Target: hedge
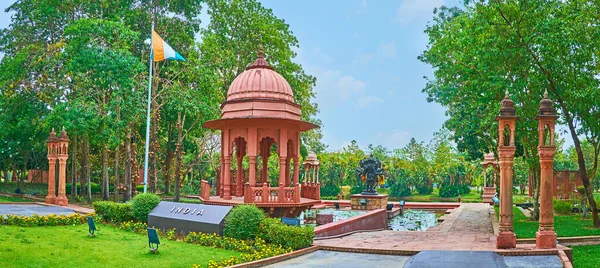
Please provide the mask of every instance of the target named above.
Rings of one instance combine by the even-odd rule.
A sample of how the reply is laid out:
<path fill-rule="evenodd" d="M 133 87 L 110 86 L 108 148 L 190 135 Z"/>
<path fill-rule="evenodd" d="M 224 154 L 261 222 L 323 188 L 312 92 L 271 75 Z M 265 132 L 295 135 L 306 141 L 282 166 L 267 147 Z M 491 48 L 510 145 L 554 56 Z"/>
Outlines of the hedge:
<path fill-rule="evenodd" d="M 114 223 L 130 221 L 134 219 L 132 211 L 132 205 L 129 203 L 118 203 L 110 201 L 97 201 L 93 203 L 93 206 L 96 214 L 103 219 Z"/>
<path fill-rule="evenodd" d="M 464 195 L 470 193 L 471 190 L 469 185 L 465 184 L 461 185 L 444 185 L 440 187 L 439 192 L 440 197 L 456 197 L 459 195 Z"/>
<path fill-rule="evenodd" d="M 304 227 L 291 226 L 283 224 L 279 218 L 265 218 L 260 222 L 259 233 L 257 236 L 269 243 L 278 244 L 285 248 L 291 248 L 294 250 L 305 248 L 311 246 L 314 238 L 314 229 L 308 226 Z"/>
<path fill-rule="evenodd" d="M 8 215 L 0 215 L 0 225 L 12 225 L 28 227 L 39 226 L 59 226 L 68 225 L 81 224 L 86 222 L 88 216 L 92 216 L 95 214 L 82 215 L 78 214 L 64 215 L 57 215 L 53 214 L 42 216 L 35 214 L 30 216 Z"/>

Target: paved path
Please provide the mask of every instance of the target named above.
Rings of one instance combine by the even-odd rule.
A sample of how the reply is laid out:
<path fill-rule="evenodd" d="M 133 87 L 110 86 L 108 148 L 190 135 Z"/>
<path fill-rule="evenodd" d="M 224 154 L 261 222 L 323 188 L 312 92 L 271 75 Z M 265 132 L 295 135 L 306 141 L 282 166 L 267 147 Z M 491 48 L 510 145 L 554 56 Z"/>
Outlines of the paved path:
<path fill-rule="evenodd" d="M 313 244 L 325 247 L 337 248 L 341 250 L 348 249 L 367 249 L 405 251 L 438 250 L 474 250 L 478 251 L 485 250 L 491 251 L 495 250 L 496 237 L 493 232 L 492 225 L 492 221 L 493 211 L 488 204 L 476 203 L 464 203 L 450 214 L 445 215 L 445 219 L 442 223 L 423 232 L 413 231 L 389 231 L 369 232 L 353 234 L 345 237 L 320 240 L 316 240 Z"/>
<path fill-rule="evenodd" d="M 63 207 L 55 206 L 46 206 L 34 204 L 0 204 L 0 214 L 6 215 L 13 214 L 11 215 L 30 216 L 34 214 L 43 216 L 51 214 L 62 215 L 70 215 L 75 213 L 72 209 Z"/>

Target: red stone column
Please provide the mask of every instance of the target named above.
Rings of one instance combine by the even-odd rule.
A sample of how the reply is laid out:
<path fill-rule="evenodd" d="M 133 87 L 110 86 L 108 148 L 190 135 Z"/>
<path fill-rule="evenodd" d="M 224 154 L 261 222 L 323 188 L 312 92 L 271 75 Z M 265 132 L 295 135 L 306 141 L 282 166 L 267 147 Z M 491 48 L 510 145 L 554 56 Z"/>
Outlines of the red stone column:
<path fill-rule="evenodd" d="M 499 233 L 497 237 L 497 248 L 504 249 L 516 247 L 516 237 L 514 233 L 513 220 L 513 213 L 512 206 L 513 208 L 512 195 L 512 178 L 514 159 L 514 154 L 517 147 L 511 146 L 504 146 L 499 148 L 500 162 L 500 220 Z"/>
<path fill-rule="evenodd" d="M 238 156 L 237 158 L 237 162 L 236 181 L 236 190 L 235 195 L 236 197 L 240 197 L 243 196 L 243 175 L 244 175 L 242 163 L 243 159 L 242 157 Z M 240 148 L 236 149 L 239 150 L 239 149 Z"/>
<path fill-rule="evenodd" d="M 500 172 L 500 216 L 499 233 L 497 236 L 496 247 L 500 249 L 516 248 L 516 237 L 514 233 L 513 220 L 512 184 L 512 180 L 514 160 L 514 155 L 516 150 L 515 141 L 515 123 L 517 118 L 513 100 L 511 100 L 507 90 L 505 98 L 501 101 L 501 108 L 499 114 L 496 118 L 498 121 L 498 148 Z"/>
<path fill-rule="evenodd" d="M 539 228 L 536 234 L 536 247 L 542 249 L 556 248 L 556 242 L 557 236 L 554 230 L 553 197 L 554 176 L 553 167 L 554 157 L 556 150 L 556 146 L 554 141 L 555 135 L 555 122 L 558 117 L 551 101 L 548 97 L 547 90 L 541 100 L 537 118 L 538 122 L 538 152 L 540 159 L 541 174 L 540 175 L 540 207 Z M 565 188 L 568 188 L 568 178 L 566 182 Z"/>
<path fill-rule="evenodd" d="M 56 169 L 55 171 L 56 162 L 57 158 L 55 157 L 48 156 L 49 165 L 48 186 L 48 193 L 46 197 L 46 203 L 51 204 L 55 204 L 56 202 L 56 195 L 55 191 L 56 187 L 55 185 L 56 175 Z"/>
<path fill-rule="evenodd" d="M 293 184 L 295 185 L 299 184 L 299 158 L 297 156 L 293 158 L 294 164 L 293 180 Z"/>
<path fill-rule="evenodd" d="M 230 156 L 228 155 L 223 156 L 224 162 L 224 170 L 222 173 L 224 177 L 223 190 L 223 199 L 227 200 L 231 200 L 230 191 L 231 191 L 230 186 Z"/>
<path fill-rule="evenodd" d="M 255 187 L 256 185 L 256 156 L 251 156 L 253 155 L 249 156 L 249 184 L 251 187 Z"/>
<path fill-rule="evenodd" d="M 285 169 L 286 165 L 286 157 L 280 157 L 279 160 L 280 172 L 279 181 L 279 185 L 284 185 L 284 184 L 286 181 L 285 177 L 286 173 L 287 173 Z"/>
<path fill-rule="evenodd" d="M 538 147 L 538 151 L 540 158 L 541 171 L 540 182 L 540 206 L 539 229 L 536 234 L 536 247 L 541 249 L 556 248 L 556 242 L 557 236 L 554 230 L 553 197 L 553 168 L 554 156 L 556 149 L 554 146 L 546 146 L 542 147 Z"/>
<path fill-rule="evenodd" d="M 291 161 L 291 157 L 288 156 L 286 159 L 285 168 L 285 186 L 288 187 L 291 185 L 290 171 Z"/>
<path fill-rule="evenodd" d="M 59 176 L 58 191 L 58 195 L 56 199 L 56 204 L 63 206 L 67 206 L 68 204 L 68 200 L 66 196 L 66 188 L 65 190 L 66 182 L 66 165 L 67 157 L 59 157 Z"/>

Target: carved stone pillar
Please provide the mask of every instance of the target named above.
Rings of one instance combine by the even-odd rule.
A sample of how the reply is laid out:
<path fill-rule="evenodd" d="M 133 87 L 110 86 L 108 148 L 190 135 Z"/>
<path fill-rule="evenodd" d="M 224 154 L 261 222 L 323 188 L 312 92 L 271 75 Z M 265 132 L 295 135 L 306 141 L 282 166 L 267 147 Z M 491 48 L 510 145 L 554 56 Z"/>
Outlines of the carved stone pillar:
<path fill-rule="evenodd" d="M 516 150 L 514 134 L 515 130 L 515 123 L 517 119 L 514 103 L 509 97 L 508 92 L 506 92 L 506 97 L 502 100 L 500 112 L 496 119 L 499 121 L 498 129 L 499 137 L 498 148 L 500 171 L 500 223 L 496 246 L 499 249 L 507 249 L 516 247 L 516 237 L 514 233 L 512 206 L 513 208 L 512 197 L 512 179 L 514 159 L 514 154 Z"/>
<path fill-rule="evenodd" d="M 508 146 L 499 148 L 500 162 L 500 216 L 499 233 L 497 239 L 497 248 L 516 248 L 516 237 L 514 233 L 513 221 L 512 184 L 512 178 L 514 159 L 514 153 L 516 149 L 514 146 Z"/>
<path fill-rule="evenodd" d="M 46 197 L 46 203 L 51 204 L 55 204 L 56 202 L 56 194 L 55 192 L 56 186 L 55 182 L 56 178 L 56 169 L 55 171 L 56 162 L 57 158 L 55 157 L 48 156 L 49 165 L 48 178 L 48 193 Z"/>
<path fill-rule="evenodd" d="M 230 187 L 231 180 L 230 173 L 230 156 L 228 155 L 223 156 L 224 162 L 224 169 L 222 172 L 224 177 L 223 182 L 223 199 L 227 200 L 231 200 L 232 198 L 230 195 L 231 188 Z"/>
<path fill-rule="evenodd" d="M 251 187 L 255 187 L 256 185 L 256 156 L 249 156 L 249 184 Z"/>
<path fill-rule="evenodd" d="M 287 173 L 285 169 L 286 165 L 286 157 L 281 157 L 279 158 L 280 172 L 279 181 L 279 185 L 285 185 L 286 180 L 285 177 Z"/>
<path fill-rule="evenodd" d="M 293 158 L 294 163 L 293 180 L 293 182 L 294 186 L 299 184 L 299 158 L 297 156 Z"/>
<path fill-rule="evenodd" d="M 540 159 L 541 174 L 540 175 L 540 207 L 539 228 L 536 234 L 536 247 L 542 249 L 556 248 L 556 242 L 557 236 L 554 230 L 553 197 L 553 189 L 554 177 L 553 170 L 554 156 L 556 151 L 556 147 L 554 142 L 555 136 L 555 122 L 558 117 L 551 101 L 548 97 L 548 93 L 546 91 L 542 100 L 537 118 L 538 122 L 538 152 Z"/>
<path fill-rule="evenodd" d="M 68 199 L 66 196 L 66 188 L 65 190 L 66 182 L 66 164 L 67 158 L 65 157 L 61 157 L 57 160 L 59 160 L 59 176 L 58 191 L 58 195 L 56 199 L 56 204 L 63 206 L 67 206 L 68 204 Z"/>
<path fill-rule="evenodd" d="M 240 197 L 243 196 L 243 179 L 244 173 L 242 164 L 243 158 L 238 156 L 237 158 L 237 162 L 236 181 L 236 188 L 235 195 L 236 197 Z"/>

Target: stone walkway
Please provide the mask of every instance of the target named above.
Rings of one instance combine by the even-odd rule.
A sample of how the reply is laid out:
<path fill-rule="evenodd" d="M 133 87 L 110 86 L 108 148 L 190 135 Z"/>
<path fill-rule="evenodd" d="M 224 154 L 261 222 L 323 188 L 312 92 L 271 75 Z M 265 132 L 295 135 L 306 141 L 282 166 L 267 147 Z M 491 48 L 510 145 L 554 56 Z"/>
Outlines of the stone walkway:
<path fill-rule="evenodd" d="M 444 216 L 445 220 L 439 225 L 422 232 L 414 231 L 391 231 L 367 232 L 354 234 L 338 238 L 316 240 L 313 244 L 321 246 L 325 249 L 329 248 L 334 250 L 351 251 L 354 249 L 371 249 L 375 252 L 380 251 L 400 251 L 413 252 L 425 250 L 452 250 L 495 251 L 496 238 L 493 232 L 492 223 L 492 215 L 493 211 L 488 204 L 476 203 L 463 203 L 460 207 L 456 209 L 450 214 Z"/>

